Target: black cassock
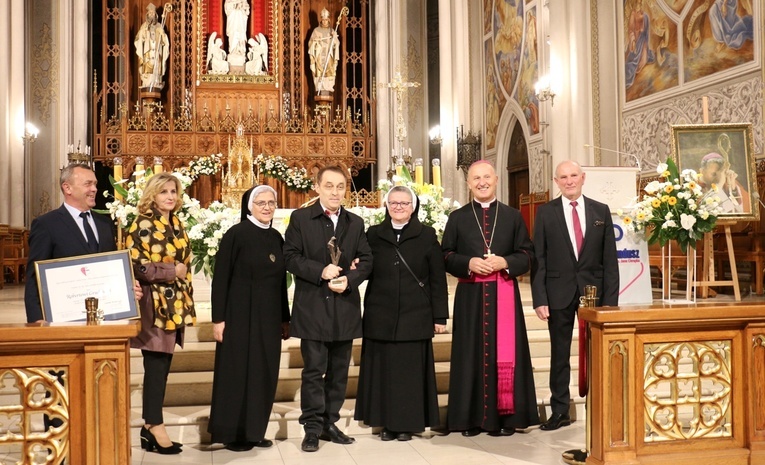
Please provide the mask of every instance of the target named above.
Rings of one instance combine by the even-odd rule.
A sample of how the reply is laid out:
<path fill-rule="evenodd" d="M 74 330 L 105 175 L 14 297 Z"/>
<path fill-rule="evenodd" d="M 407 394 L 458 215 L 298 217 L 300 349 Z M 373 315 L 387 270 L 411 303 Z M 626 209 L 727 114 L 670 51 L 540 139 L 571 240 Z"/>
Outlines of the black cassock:
<path fill-rule="evenodd" d="M 278 378 L 281 347 L 281 323 L 290 319 L 287 301 L 286 269 L 282 252 L 282 237 L 276 230 L 259 228 L 249 221 L 244 221 L 230 228 L 222 238 L 216 260 L 211 299 L 213 322 L 225 321 L 223 343 L 216 343 L 215 368 L 209 427 L 212 443 L 228 443 L 238 441 L 258 442 L 264 438 L 274 400 Z"/>
<path fill-rule="evenodd" d="M 449 215 L 442 243 L 447 272 L 458 278 L 470 279 L 469 262 L 472 257 L 481 257 L 488 252 L 487 240 L 492 254 L 504 257 L 509 265 L 507 271 L 515 286 L 515 341 L 514 414 L 500 415 L 497 405 L 497 282 L 475 283 L 459 282 L 454 301 L 452 349 L 447 423 L 449 430 L 456 431 L 479 427 L 490 432 L 505 427 L 525 427 L 539 423 L 531 361 L 522 305 L 516 277 L 529 271 L 534 249 L 519 210 L 494 201 L 486 210 L 476 201 L 466 205 Z M 494 225 L 497 209 L 499 214 Z"/>

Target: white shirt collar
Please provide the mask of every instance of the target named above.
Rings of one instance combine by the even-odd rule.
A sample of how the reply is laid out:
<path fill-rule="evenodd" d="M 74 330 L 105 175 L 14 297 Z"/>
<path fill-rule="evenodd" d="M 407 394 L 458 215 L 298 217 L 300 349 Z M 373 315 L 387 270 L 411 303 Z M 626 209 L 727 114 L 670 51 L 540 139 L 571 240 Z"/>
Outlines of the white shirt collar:
<path fill-rule="evenodd" d="M 262 229 L 268 229 L 272 226 L 271 225 L 270 223 L 263 223 L 258 220 L 252 215 L 247 215 L 247 219 L 251 222 L 258 227 Z"/>
<path fill-rule="evenodd" d="M 491 204 L 492 203 L 496 201 L 496 197 L 487 202 L 481 202 L 477 200 L 474 200 L 475 202 L 480 204 L 482 208 L 489 208 Z"/>

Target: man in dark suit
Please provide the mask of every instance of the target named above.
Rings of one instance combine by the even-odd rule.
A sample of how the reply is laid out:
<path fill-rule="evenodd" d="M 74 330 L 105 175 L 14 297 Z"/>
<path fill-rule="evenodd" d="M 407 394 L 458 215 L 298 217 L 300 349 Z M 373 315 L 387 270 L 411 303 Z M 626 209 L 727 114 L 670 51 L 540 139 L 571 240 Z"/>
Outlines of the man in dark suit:
<path fill-rule="evenodd" d="M 614 232 L 610 211 L 607 205 L 583 196 L 582 189 L 586 175 L 575 161 L 563 161 L 556 168 L 555 181 L 562 195 L 539 208 L 536 216 L 533 239 L 536 260 L 532 268 L 532 294 L 535 311 L 540 319 L 548 322 L 551 344 L 551 359 L 550 380 L 552 416 L 540 426 L 542 430 L 554 430 L 572 423 L 569 414 L 570 352 L 574 320 L 585 285 L 596 285 L 598 293 L 598 306 L 618 306 L 619 275 Z"/>
<path fill-rule="evenodd" d="M 61 171 L 60 178 L 60 188 L 65 198 L 62 206 L 33 220 L 31 226 L 29 240 L 29 254 L 26 272 L 25 303 L 28 322 L 32 323 L 43 319 L 34 265 L 35 261 L 69 257 L 116 250 L 113 224 L 110 219 L 91 211 L 96 202 L 97 182 L 94 172 L 86 165 L 70 164 Z"/>
<path fill-rule="evenodd" d="M 314 205 L 294 211 L 285 234 L 284 253 L 287 268 L 295 277 L 295 290 L 292 311 L 291 334 L 301 339 L 301 352 L 304 363 L 301 388 L 301 415 L 299 421 L 304 426 L 305 436 L 301 446 L 303 451 L 312 452 L 318 450 L 319 439 L 345 444 L 355 442 L 334 424 L 340 419 L 339 411 L 344 401 L 353 339 L 362 337 L 362 323 L 358 287 L 372 271 L 372 254 L 365 235 L 363 220 L 340 206 L 345 196 L 347 181 L 345 172 L 338 166 L 328 166 L 318 171 L 316 187 L 319 199 Z M 331 254 L 327 244 L 333 239 L 341 255 Z"/>

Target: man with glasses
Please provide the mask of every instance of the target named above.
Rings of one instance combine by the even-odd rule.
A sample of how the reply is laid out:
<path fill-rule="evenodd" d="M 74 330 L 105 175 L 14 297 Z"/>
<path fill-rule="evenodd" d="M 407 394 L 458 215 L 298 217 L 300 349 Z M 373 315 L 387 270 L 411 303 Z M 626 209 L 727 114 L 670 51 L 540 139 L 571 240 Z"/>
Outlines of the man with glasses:
<path fill-rule="evenodd" d="M 315 187 L 320 199 L 312 206 L 294 211 L 285 234 L 284 255 L 288 271 L 294 274 L 296 283 L 292 313 L 291 335 L 301 339 L 301 352 L 304 363 L 301 388 L 301 415 L 299 420 L 306 430 L 301 450 L 308 452 L 318 451 L 319 439 L 350 445 L 354 440 L 342 432 L 335 424 L 340 418 L 339 411 L 344 401 L 353 339 L 363 336 L 358 286 L 368 277 L 372 267 L 372 254 L 366 238 L 362 219 L 341 207 L 345 195 L 347 182 L 346 173 L 339 166 L 328 166 L 319 170 Z"/>

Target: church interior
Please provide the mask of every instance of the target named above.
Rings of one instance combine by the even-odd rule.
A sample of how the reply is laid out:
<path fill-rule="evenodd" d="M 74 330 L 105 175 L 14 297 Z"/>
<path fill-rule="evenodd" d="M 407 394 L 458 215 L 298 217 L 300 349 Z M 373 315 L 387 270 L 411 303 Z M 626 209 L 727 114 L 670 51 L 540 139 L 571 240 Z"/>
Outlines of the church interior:
<path fill-rule="evenodd" d="M 153 172 L 180 172 L 194 222 L 220 227 L 220 215 L 237 215 L 242 194 L 256 184 L 268 184 L 278 192 L 279 206 L 274 225 L 313 199 L 312 178 L 324 166 L 339 165 L 352 181 L 343 204 L 372 224 L 379 219 L 383 191 L 407 180 L 417 185 L 431 224 L 442 229 L 449 212 L 471 201 L 466 172 L 476 160 L 487 160 L 497 169 L 497 200 L 518 209 L 532 234 L 537 208 L 560 195 L 554 179 L 556 166 L 567 159 L 578 162 L 586 173 L 585 194 L 609 205 L 618 231 L 617 250 L 630 281 L 623 291 L 624 312 L 581 311 L 589 330 L 575 333 L 572 348 L 572 394 L 580 372 L 589 377 L 589 395 L 572 399 L 573 426 L 546 434 L 534 428 L 509 438 L 464 438 L 432 430 L 408 444 L 386 444 L 352 417 L 361 341 L 356 341 L 342 423 L 360 441 L 351 448 L 330 444 L 309 458 L 300 452 L 299 395 L 301 360 L 297 339 L 283 342 L 277 397 L 267 435 L 278 447 L 239 455 L 211 445 L 207 428 L 215 348 L 210 319 L 209 263 L 200 258 L 194 281 L 200 324 L 187 332 L 187 346 L 174 357 L 165 402 L 169 435 L 185 444 L 183 463 L 372 464 L 398 459 L 406 463 L 582 463 L 560 455 L 571 448 L 588 450 L 587 464 L 692 463 L 765 464 L 765 215 L 764 41 L 765 1 L 753 0 L 165 0 L 5 0 L 0 7 L 0 34 L 9 46 L 0 71 L 0 213 L 0 339 L 0 463 L 165 463 L 140 447 L 142 368 L 140 351 L 117 344 L 121 330 L 111 326 L 83 347 L 77 331 L 38 327 L 22 336 L 29 229 L 33 220 L 63 204 L 58 175 L 70 161 L 92 165 L 98 181 L 97 209 L 114 219 L 118 244 L 130 222 L 136 191 Z M 717 223 L 696 238 L 653 235 L 645 217 L 640 208 L 672 167 L 718 196 Z M 549 333 L 534 313 L 528 274 L 519 278 L 541 418 L 549 416 Z M 433 339 L 440 410 L 447 408 L 451 336 L 441 333 Z M 45 398 L 64 399 L 68 427 L 48 433 L 42 429 Z M 50 367 L 68 367 L 72 383 L 62 392 L 40 380 L 20 385 Z M 450 306 L 457 281 L 449 281 Z"/>

